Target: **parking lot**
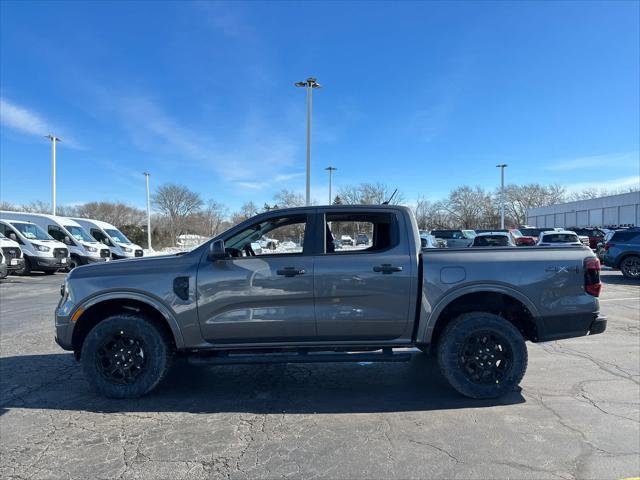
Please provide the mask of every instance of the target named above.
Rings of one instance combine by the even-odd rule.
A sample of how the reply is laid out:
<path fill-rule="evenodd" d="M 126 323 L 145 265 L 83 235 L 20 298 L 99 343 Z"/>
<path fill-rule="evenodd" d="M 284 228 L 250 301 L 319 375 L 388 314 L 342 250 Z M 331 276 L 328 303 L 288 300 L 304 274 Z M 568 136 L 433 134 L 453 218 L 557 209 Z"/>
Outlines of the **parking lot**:
<path fill-rule="evenodd" d="M 419 354 L 408 364 L 361 364 L 270 365 L 194 368 L 178 360 L 164 383 L 148 397 L 131 401 L 108 400 L 95 396 L 83 378 L 79 364 L 53 342 L 53 314 L 64 275 L 11 277 L 0 284 L 0 445 L 2 478 L 421 478 L 622 478 L 640 475 L 640 284 L 623 278 L 618 272 L 604 271 L 601 310 L 609 319 L 608 331 L 601 335 L 541 344 L 529 344 L 529 367 L 520 390 L 496 401 L 475 401 L 459 396 L 440 375 L 434 362 Z"/>

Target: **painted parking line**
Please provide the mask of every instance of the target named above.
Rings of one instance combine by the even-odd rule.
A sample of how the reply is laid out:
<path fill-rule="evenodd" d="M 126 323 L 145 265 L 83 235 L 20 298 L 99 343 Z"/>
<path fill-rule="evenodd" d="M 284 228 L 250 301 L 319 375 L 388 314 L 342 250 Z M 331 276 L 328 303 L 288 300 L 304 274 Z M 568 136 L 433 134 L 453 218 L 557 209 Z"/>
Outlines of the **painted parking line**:
<path fill-rule="evenodd" d="M 640 301 L 640 297 L 627 297 L 625 298 L 606 299 L 599 299 L 600 302 L 615 301 L 620 301 L 635 300 Z"/>

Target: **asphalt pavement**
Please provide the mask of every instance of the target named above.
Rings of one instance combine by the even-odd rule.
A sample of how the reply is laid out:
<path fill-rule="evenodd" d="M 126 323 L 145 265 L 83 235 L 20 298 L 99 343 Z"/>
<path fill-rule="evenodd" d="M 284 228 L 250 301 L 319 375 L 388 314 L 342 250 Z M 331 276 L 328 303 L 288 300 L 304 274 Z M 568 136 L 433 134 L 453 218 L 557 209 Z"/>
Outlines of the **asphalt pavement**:
<path fill-rule="evenodd" d="M 610 320 L 605 334 L 529 346 L 529 367 L 520 389 L 496 401 L 479 401 L 463 398 L 448 386 L 433 361 L 419 354 L 409 363 L 377 364 L 317 364 L 193 367 L 179 359 L 164 382 L 149 396 L 136 400 L 109 400 L 96 396 L 84 379 L 78 363 L 54 343 L 53 314 L 64 275 L 11 277 L 0 283 L 0 478 L 128 479 L 176 478 L 318 478 L 363 479 L 448 478 L 471 479 L 504 478 L 618 479 L 640 475 L 640 283 L 624 279 L 618 272 L 604 271 L 601 309 Z"/>

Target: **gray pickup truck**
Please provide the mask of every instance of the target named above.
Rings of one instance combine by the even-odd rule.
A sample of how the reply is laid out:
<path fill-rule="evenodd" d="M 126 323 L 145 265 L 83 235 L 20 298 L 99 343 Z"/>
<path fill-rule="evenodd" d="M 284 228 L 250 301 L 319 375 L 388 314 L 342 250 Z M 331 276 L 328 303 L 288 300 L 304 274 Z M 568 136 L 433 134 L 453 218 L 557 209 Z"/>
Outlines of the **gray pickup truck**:
<path fill-rule="evenodd" d="M 191 364 L 210 365 L 270 362 L 277 363 L 407 361 L 415 352 L 410 346 L 437 357 L 443 375 L 458 392 L 473 398 L 494 398 L 514 388 L 522 380 L 528 361 L 525 341 L 539 342 L 604 332 L 607 320 L 599 317 L 600 265 L 590 249 L 580 246 L 565 248 L 548 247 L 449 249 L 422 249 L 416 221 L 409 208 L 383 205 L 379 206 L 338 206 L 285 209 L 260 214 L 234 227 L 188 253 L 82 266 L 68 274 L 55 315 L 56 341 L 63 349 L 72 350 L 80 361 L 88 380 L 101 395 L 118 398 L 138 397 L 151 391 L 164 377 L 175 354 L 185 355 Z M 344 235 L 366 234 L 370 240 L 366 245 L 343 246 L 333 240 Z M 253 245 L 266 235 L 279 240 L 277 248 L 255 251 Z"/>

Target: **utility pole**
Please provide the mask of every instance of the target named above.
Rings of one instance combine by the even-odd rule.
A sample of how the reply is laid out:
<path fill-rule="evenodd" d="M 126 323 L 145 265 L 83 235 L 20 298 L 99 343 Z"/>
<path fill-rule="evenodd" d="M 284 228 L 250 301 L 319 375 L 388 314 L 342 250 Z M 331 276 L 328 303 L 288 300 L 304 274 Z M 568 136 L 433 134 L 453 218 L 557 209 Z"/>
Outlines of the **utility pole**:
<path fill-rule="evenodd" d="M 52 148 L 51 152 L 52 166 L 52 214 L 56 216 L 56 143 L 61 141 L 60 139 L 51 134 L 50 134 L 44 138 L 48 138 L 51 142 Z"/>
<path fill-rule="evenodd" d="M 293 84 L 297 87 L 302 87 L 306 88 L 307 98 L 307 139 L 306 172 L 306 204 L 307 206 L 311 204 L 310 191 L 310 186 L 311 182 L 310 178 L 311 160 L 311 130 L 312 108 L 312 89 L 316 89 L 321 87 L 314 77 L 309 77 L 306 81 Z"/>
<path fill-rule="evenodd" d="M 146 178 L 146 190 L 147 212 L 147 227 L 148 245 L 148 249 L 152 251 L 151 236 L 151 224 L 150 203 L 149 182 L 149 178 L 150 174 L 147 172 L 143 172 Z"/>
<path fill-rule="evenodd" d="M 332 166 L 328 167 L 324 169 L 329 172 L 329 203 L 327 204 L 331 205 L 332 203 L 332 176 L 333 172 L 337 170 L 337 168 Z"/>
<path fill-rule="evenodd" d="M 504 169 L 509 165 L 505 164 L 500 164 L 495 166 L 501 169 L 501 188 L 500 192 L 501 216 L 501 224 L 500 228 L 503 229 L 505 228 L 505 211 L 504 188 Z"/>

